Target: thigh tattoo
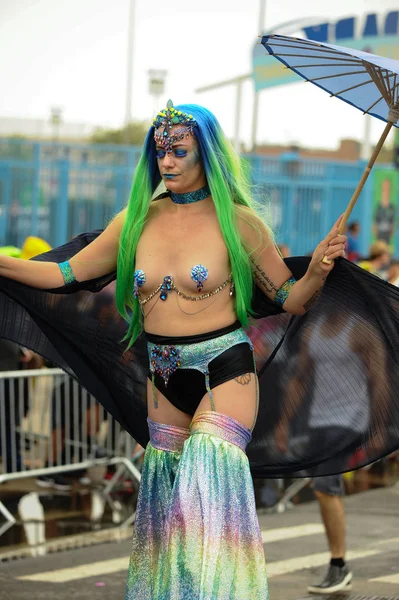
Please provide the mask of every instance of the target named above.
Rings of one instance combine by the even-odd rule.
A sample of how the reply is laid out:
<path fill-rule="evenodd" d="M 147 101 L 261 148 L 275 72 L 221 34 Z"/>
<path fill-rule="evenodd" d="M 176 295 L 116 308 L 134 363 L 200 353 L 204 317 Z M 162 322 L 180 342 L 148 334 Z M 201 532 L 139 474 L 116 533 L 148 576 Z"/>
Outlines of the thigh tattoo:
<path fill-rule="evenodd" d="M 239 384 L 245 386 L 243 385 L 248 385 L 251 381 L 251 373 L 246 373 L 235 378 L 235 381 Z"/>

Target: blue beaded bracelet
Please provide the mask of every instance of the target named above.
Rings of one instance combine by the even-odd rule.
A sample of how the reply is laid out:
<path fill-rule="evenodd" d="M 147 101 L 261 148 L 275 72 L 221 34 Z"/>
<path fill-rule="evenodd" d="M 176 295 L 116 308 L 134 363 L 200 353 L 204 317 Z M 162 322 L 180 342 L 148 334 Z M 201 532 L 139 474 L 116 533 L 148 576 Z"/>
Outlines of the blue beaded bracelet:
<path fill-rule="evenodd" d="M 70 261 L 65 261 L 61 263 L 58 263 L 65 285 L 69 285 L 74 283 L 77 281 L 75 277 L 71 266 L 69 262 Z"/>
<path fill-rule="evenodd" d="M 291 277 L 280 287 L 276 294 L 274 301 L 277 304 L 281 307 L 282 307 L 284 303 L 287 299 L 290 292 L 293 286 L 296 282 L 296 279 L 293 277 Z"/>

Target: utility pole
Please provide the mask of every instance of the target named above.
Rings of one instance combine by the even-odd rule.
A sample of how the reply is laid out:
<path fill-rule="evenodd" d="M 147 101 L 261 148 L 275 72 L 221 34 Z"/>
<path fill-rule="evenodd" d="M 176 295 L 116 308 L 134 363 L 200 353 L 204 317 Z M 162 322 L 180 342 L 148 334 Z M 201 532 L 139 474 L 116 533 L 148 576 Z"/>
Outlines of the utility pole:
<path fill-rule="evenodd" d="M 194 91 L 198 93 L 204 92 L 232 85 L 235 85 L 235 110 L 234 133 L 234 146 L 238 151 L 241 145 L 240 134 L 240 127 L 241 121 L 240 114 L 242 102 L 242 83 L 253 78 L 253 73 L 248 73 L 209 85 L 202 86 Z M 298 31 L 298 29 L 308 25 L 320 23 L 321 18 L 302 18 L 291 20 L 278 24 L 273 27 L 273 31 L 288 35 L 293 32 Z M 252 150 L 256 149 L 256 141 L 258 130 L 259 96 L 262 91 L 255 91 L 252 118 L 252 129 L 251 134 Z M 259 34 L 270 33 L 269 28 L 265 28 L 266 0 L 259 0 L 260 3 L 259 20 L 258 28 Z"/>
<path fill-rule="evenodd" d="M 132 121 L 132 98 L 133 92 L 132 88 L 133 84 L 134 51 L 135 21 L 135 0 L 129 0 L 128 36 L 127 51 L 127 66 L 126 89 L 125 127 Z"/>
<path fill-rule="evenodd" d="M 239 155 L 241 151 L 241 141 L 240 132 L 241 116 L 242 94 L 242 80 L 238 80 L 236 86 L 236 98 L 235 117 L 235 121 L 234 144 L 234 148 Z"/>
<path fill-rule="evenodd" d="M 161 107 L 159 106 L 160 98 L 164 93 L 165 89 L 165 83 L 167 75 L 167 71 L 160 69 L 151 69 L 148 71 L 149 79 L 149 93 L 153 96 L 154 100 L 154 106 L 152 115 L 153 113 L 154 117 Z"/>
<path fill-rule="evenodd" d="M 217 89 L 230 85 L 235 85 L 235 109 L 234 132 L 234 138 L 233 145 L 237 152 L 240 152 L 241 148 L 240 129 L 241 118 L 240 117 L 242 101 L 242 83 L 251 79 L 251 72 L 243 75 L 239 76 L 213 84 L 200 87 L 196 89 L 196 93 L 200 93 Z"/>
<path fill-rule="evenodd" d="M 369 115 L 364 115 L 364 128 L 363 139 L 361 149 L 361 159 L 367 161 L 371 153 L 371 122 L 373 118 Z"/>
<path fill-rule="evenodd" d="M 257 138 L 258 123 L 259 107 L 259 101 L 260 91 L 255 89 L 254 93 L 254 97 L 252 119 L 251 144 L 251 148 L 253 152 L 256 148 Z M 258 35 L 263 35 L 265 28 L 266 2 L 266 0 L 259 0 L 259 12 L 258 31 Z"/>

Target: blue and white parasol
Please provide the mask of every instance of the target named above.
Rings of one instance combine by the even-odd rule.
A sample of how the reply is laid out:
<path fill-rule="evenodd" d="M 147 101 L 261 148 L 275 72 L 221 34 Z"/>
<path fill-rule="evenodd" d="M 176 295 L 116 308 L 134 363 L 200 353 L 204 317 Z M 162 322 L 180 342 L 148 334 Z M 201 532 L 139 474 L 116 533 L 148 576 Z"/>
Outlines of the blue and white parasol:
<path fill-rule="evenodd" d="M 332 97 L 336 97 L 359 109 L 365 114 L 371 115 L 387 123 L 344 214 L 340 227 L 342 232 L 379 153 L 392 127 L 398 127 L 399 111 L 399 61 L 354 49 L 315 41 L 276 34 L 262 36 L 261 43 L 270 54 L 307 81 L 328 92 Z"/>

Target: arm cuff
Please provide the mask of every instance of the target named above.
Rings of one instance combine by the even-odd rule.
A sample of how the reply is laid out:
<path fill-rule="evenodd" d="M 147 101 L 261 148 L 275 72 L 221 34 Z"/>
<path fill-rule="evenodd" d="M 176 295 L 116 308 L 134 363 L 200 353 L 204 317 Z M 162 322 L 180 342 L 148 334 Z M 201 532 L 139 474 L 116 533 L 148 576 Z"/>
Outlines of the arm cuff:
<path fill-rule="evenodd" d="M 65 285 L 70 285 L 76 282 L 77 282 L 70 264 L 69 261 L 63 261 L 65 262 L 58 263 Z"/>
<path fill-rule="evenodd" d="M 293 286 L 296 282 L 297 280 L 293 277 L 291 277 L 279 288 L 274 299 L 275 303 L 282 307 L 284 303 L 287 299 L 290 292 Z"/>

